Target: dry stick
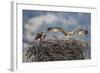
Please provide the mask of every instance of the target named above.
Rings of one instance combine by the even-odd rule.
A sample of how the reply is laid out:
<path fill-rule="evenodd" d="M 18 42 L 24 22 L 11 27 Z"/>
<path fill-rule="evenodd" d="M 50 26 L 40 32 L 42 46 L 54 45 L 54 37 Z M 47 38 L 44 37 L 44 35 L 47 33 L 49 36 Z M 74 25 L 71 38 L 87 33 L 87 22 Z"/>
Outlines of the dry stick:
<path fill-rule="evenodd" d="M 52 41 L 46 40 L 48 41 L 40 41 L 39 43 L 35 42 L 36 43 L 38 43 L 34 45 L 34 43 L 32 44 L 33 46 L 32 47 L 28 49 L 26 56 L 29 58 L 30 58 L 34 55 L 35 56 L 35 60 L 31 60 L 34 61 L 48 61 L 53 60 L 51 61 L 62 60 L 73 60 L 80 59 L 84 59 L 84 53 L 83 55 L 84 51 L 84 46 L 83 48 L 81 44 L 83 44 L 79 41 L 75 40 L 68 41 L 70 40 L 63 41 L 65 40 L 56 40 L 58 41 L 54 40 L 50 40 Z M 33 51 L 36 51 L 36 54 L 33 53 Z"/>

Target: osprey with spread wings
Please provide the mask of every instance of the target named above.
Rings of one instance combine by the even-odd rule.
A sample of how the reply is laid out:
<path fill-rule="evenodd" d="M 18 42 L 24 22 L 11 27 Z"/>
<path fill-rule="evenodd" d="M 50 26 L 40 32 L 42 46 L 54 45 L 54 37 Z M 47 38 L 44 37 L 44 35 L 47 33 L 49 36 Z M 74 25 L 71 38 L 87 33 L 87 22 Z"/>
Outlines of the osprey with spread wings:
<path fill-rule="evenodd" d="M 78 29 L 74 31 L 68 32 L 63 29 L 59 27 L 51 27 L 47 29 L 47 31 L 52 32 L 61 32 L 65 35 L 67 39 L 72 38 L 72 37 L 74 34 L 83 35 L 87 35 L 88 33 L 88 31 L 84 29 Z"/>

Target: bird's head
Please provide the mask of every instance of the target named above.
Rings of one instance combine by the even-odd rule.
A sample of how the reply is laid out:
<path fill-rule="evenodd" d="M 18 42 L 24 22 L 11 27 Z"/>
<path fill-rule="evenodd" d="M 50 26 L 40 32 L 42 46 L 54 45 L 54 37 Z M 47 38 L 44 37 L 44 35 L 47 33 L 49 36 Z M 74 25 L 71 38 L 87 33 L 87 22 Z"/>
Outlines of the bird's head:
<path fill-rule="evenodd" d="M 71 36 L 72 36 L 73 32 L 71 32 L 67 33 Z"/>

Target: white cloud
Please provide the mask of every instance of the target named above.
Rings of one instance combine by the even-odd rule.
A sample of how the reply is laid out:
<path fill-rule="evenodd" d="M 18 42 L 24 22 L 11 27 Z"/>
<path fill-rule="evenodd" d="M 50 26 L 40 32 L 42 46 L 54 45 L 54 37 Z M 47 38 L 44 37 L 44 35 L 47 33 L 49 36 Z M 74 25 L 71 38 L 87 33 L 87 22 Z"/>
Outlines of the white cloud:
<path fill-rule="evenodd" d="M 78 20 L 77 20 L 74 18 L 70 16 L 69 15 L 68 19 L 64 18 L 65 17 L 61 15 L 57 15 L 59 16 L 53 14 L 47 13 L 47 14 L 35 17 L 33 17 L 33 18 L 29 20 L 28 24 L 26 24 L 24 25 L 26 30 L 31 31 L 32 31 L 32 32 L 37 30 L 39 26 L 43 24 L 44 23 L 48 25 L 48 24 L 51 25 L 56 25 L 53 23 L 55 23 L 59 21 L 60 22 L 67 27 L 69 25 L 78 25 Z"/>
<path fill-rule="evenodd" d="M 37 29 L 38 27 L 43 24 L 44 21 L 46 24 L 51 24 L 57 20 L 57 17 L 55 15 L 51 14 L 45 14 L 47 15 L 43 15 L 35 17 L 29 20 L 29 24 L 25 24 L 25 29 L 32 31 L 38 30 Z"/>
<path fill-rule="evenodd" d="M 53 14 L 46 14 L 44 17 L 44 21 L 48 24 L 50 24 L 56 21 L 57 21 L 58 18 Z"/>
<path fill-rule="evenodd" d="M 67 22 L 67 24 L 73 24 L 71 25 L 75 24 L 73 25 L 78 25 L 78 21 L 74 18 L 70 16 L 69 15 Z"/>

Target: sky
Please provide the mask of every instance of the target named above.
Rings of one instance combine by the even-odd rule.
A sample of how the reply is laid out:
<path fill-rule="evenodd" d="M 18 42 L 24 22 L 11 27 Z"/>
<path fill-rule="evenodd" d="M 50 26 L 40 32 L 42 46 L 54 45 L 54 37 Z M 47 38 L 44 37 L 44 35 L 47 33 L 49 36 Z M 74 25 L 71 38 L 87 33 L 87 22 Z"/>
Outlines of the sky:
<path fill-rule="evenodd" d="M 47 39 L 52 39 L 50 38 L 54 39 L 56 37 L 58 39 L 63 39 L 64 37 L 64 36 L 61 32 L 57 33 L 53 33 L 47 32 L 47 28 L 52 27 L 60 27 L 64 29 L 66 31 L 74 31 L 80 28 L 88 30 L 89 34 L 86 36 L 81 37 L 77 35 L 74 36 L 75 38 L 83 41 L 87 41 L 90 42 L 91 36 L 90 32 L 91 30 L 91 15 L 90 13 L 80 12 L 69 12 L 53 11 L 47 11 L 31 10 L 23 10 L 23 41 L 25 46 L 27 47 L 27 45 L 33 41 L 35 37 L 35 34 L 38 32 L 46 32 L 47 36 L 46 40 Z"/>

